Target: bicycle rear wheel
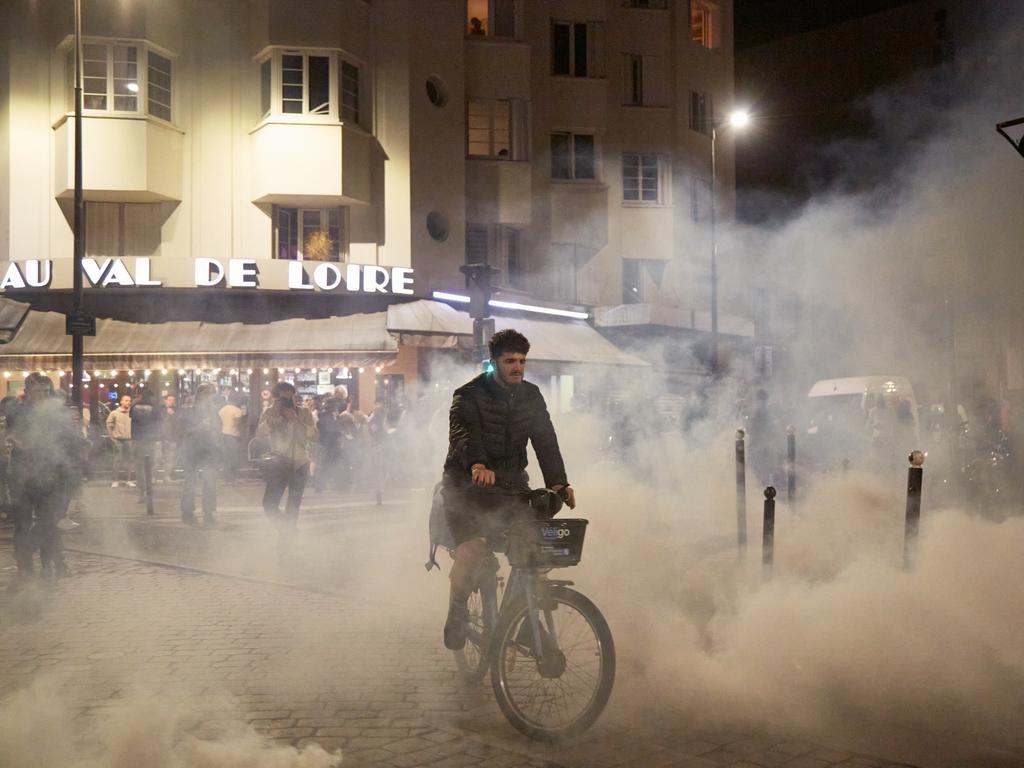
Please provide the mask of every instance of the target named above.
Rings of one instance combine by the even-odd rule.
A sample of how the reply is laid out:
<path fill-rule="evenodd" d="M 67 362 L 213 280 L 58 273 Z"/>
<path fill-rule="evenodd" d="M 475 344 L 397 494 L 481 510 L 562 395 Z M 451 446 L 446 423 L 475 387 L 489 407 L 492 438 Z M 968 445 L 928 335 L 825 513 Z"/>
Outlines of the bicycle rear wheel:
<path fill-rule="evenodd" d="M 575 590 L 560 586 L 550 586 L 546 609 L 539 610 L 539 620 L 542 632 L 543 659 L 537 659 L 532 649 L 532 629 L 525 600 L 505 610 L 495 633 L 491 677 L 492 687 L 502 712 L 514 727 L 532 738 L 545 741 L 556 741 L 578 735 L 591 726 L 602 712 L 610 696 L 615 676 L 615 651 L 612 636 L 604 617 L 590 600 Z"/>
<path fill-rule="evenodd" d="M 484 577 L 478 589 L 472 593 L 468 601 L 469 617 L 464 648 L 453 652 L 457 668 L 462 679 L 468 684 L 478 684 L 486 673 L 490 661 L 489 648 L 497 614 L 497 580 L 494 574 Z"/>

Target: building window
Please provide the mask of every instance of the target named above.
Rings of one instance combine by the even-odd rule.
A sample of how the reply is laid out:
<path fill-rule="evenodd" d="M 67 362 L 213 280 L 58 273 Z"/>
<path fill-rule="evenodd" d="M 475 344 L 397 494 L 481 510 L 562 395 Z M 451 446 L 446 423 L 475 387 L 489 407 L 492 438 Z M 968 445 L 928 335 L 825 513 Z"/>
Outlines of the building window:
<path fill-rule="evenodd" d="M 153 51 L 148 51 L 147 88 L 147 103 L 148 113 L 170 122 L 171 118 L 171 61 Z"/>
<path fill-rule="evenodd" d="M 690 91 L 689 126 L 692 130 L 711 136 L 714 118 L 712 97 L 711 93 Z"/>
<path fill-rule="evenodd" d="M 667 204 L 667 197 L 670 184 L 667 177 L 669 165 L 665 158 L 655 154 L 624 153 L 622 159 L 623 181 L 623 201 L 631 203 Z"/>
<path fill-rule="evenodd" d="M 623 304 L 634 304 L 643 302 L 643 271 L 641 268 L 641 261 L 637 259 L 623 259 L 622 266 L 623 293 L 622 298 Z"/>
<path fill-rule="evenodd" d="M 509 101 L 470 99 L 467 103 L 467 153 L 469 157 L 505 159 L 511 159 L 511 105 Z"/>
<path fill-rule="evenodd" d="M 720 44 L 720 10 L 718 4 L 709 0 L 690 0 L 690 25 L 691 39 L 697 43 L 708 49 L 717 49 Z"/>
<path fill-rule="evenodd" d="M 347 252 L 345 240 L 344 209 L 338 207 L 322 208 L 299 208 L 274 206 L 274 257 L 278 259 L 306 261 L 340 261 Z"/>
<path fill-rule="evenodd" d="M 367 76 L 364 68 L 338 53 L 322 51 L 284 50 L 276 49 L 260 62 L 260 108 L 262 117 L 277 114 L 344 122 L 367 127 L 369 98 L 366 90 Z"/>
<path fill-rule="evenodd" d="M 341 65 L 341 116 L 343 121 L 359 124 L 359 95 L 360 73 L 359 67 L 347 61 L 342 60 Z"/>
<path fill-rule="evenodd" d="M 466 34 L 473 37 L 504 37 L 511 38 L 516 36 L 515 9 L 515 0 L 466 0 Z"/>
<path fill-rule="evenodd" d="M 145 113 L 170 122 L 172 115 L 172 62 L 170 58 L 148 49 L 147 44 L 85 42 L 82 47 L 83 109 L 92 113 L 101 112 L 124 114 L 138 114 L 142 111 L 140 105 L 145 104 Z M 74 49 L 67 51 L 67 66 L 70 110 L 74 108 Z"/>
<path fill-rule="evenodd" d="M 668 8 L 668 0 L 624 0 L 622 7 L 638 9 L 655 9 L 664 10 Z"/>
<path fill-rule="evenodd" d="M 599 22 L 572 22 L 554 21 L 552 25 L 552 74 L 585 78 L 596 78 L 603 77 L 603 25 Z"/>
<path fill-rule="evenodd" d="M 624 87 L 623 104 L 627 106 L 663 106 L 668 104 L 670 100 L 668 67 L 666 57 L 647 56 L 627 53 L 623 55 L 623 83 Z"/>
<path fill-rule="evenodd" d="M 489 243 L 490 239 L 487 225 L 467 223 L 466 227 L 465 260 L 466 265 L 489 263 Z"/>
<path fill-rule="evenodd" d="M 595 137 L 590 134 L 560 132 L 551 134 L 551 175 L 553 179 L 595 180 L 596 176 Z"/>

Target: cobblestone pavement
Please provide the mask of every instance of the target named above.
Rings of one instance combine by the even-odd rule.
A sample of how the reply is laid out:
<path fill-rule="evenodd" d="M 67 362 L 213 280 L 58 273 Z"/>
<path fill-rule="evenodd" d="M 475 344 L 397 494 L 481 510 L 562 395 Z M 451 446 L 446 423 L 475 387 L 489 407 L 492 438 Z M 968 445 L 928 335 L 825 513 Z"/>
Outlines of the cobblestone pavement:
<path fill-rule="evenodd" d="M 629 702 L 642 700 L 622 666 L 608 710 L 591 730 L 572 744 L 553 747 L 528 742 L 504 720 L 487 685 L 469 689 L 457 679 L 451 657 L 440 644 L 441 603 L 446 589 L 441 575 L 423 576 L 420 527 L 425 516 L 415 513 L 423 494 L 411 491 L 377 506 L 367 494 L 310 496 L 300 521 L 303 552 L 284 567 L 274 551 L 275 536 L 258 508 L 260 486 L 252 483 L 223 488 L 215 525 L 193 529 L 180 524 L 175 487 L 159 488 L 156 515 L 148 518 L 127 489 L 88 487 L 79 527 L 65 536 L 74 577 L 32 595 L 0 593 L 0 699 L 38 679 L 54 680 L 78 727 L 88 732 L 138 689 L 190 701 L 189 733 L 214 740 L 239 721 L 250 725 L 271 743 L 342 749 L 345 766 L 512 766 L 587 767 L 771 768 L 892 767 L 901 763 L 797 740 L 783 728 L 753 734 L 748 727 L 697 727 L 669 708 L 632 712 Z M 359 571 L 382 565 L 391 582 L 389 595 L 368 594 Z M 9 531 L 0 530 L 0 548 L 9 547 Z"/>
<path fill-rule="evenodd" d="M 88 728 L 136 687 L 164 695 L 187 696 L 216 708 L 198 710 L 189 732 L 202 739 L 218 739 L 227 723 L 240 718 L 271 741 L 300 747 L 311 743 L 343 751 L 346 766 L 597 766 L 813 768 L 896 765 L 864 756 L 746 734 L 675 732 L 657 727 L 639 735 L 613 723 L 602 723 L 575 745 L 557 748 L 532 745 L 517 735 L 502 718 L 487 688 L 468 690 L 456 680 L 450 658 L 438 644 L 436 627 L 409 626 L 401 617 L 363 603 L 291 588 L 102 556 L 72 554 L 73 578 L 30 597 L 5 595 L 0 602 L 0 697 L 44 674 L 54 678 L 79 727 Z"/>

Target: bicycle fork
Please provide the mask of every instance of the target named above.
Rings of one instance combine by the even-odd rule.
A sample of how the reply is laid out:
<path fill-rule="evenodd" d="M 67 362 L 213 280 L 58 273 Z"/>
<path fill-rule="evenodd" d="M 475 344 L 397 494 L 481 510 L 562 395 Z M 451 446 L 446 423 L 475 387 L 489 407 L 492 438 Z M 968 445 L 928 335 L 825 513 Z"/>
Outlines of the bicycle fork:
<path fill-rule="evenodd" d="M 563 652 L 559 649 L 552 601 L 548 593 L 549 582 L 534 576 L 526 586 L 525 593 L 529 626 L 529 638 L 531 642 L 533 655 L 539 671 L 544 678 L 556 678 L 561 676 L 566 666 L 566 660 Z M 543 625 L 540 619 L 543 613 Z"/>

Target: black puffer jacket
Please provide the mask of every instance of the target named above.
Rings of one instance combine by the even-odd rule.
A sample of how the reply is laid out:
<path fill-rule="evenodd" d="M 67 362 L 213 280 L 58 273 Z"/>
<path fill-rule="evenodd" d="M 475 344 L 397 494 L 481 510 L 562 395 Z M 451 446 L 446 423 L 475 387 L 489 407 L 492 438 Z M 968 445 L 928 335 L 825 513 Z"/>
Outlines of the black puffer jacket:
<path fill-rule="evenodd" d="M 455 391 L 450 412 L 449 449 L 444 468 L 445 481 L 449 483 L 467 484 L 471 481 L 471 466 L 479 462 L 496 472 L 498 484 L 508 488 L 526 488 L 527 442 L 532 442 L 547 487 L 568 483 L 557 439 L 543 396 L 537 386 L 525 381 L 514 387 L 505 387 L 495 379 L 496 374 L 482 374 Z"/>

